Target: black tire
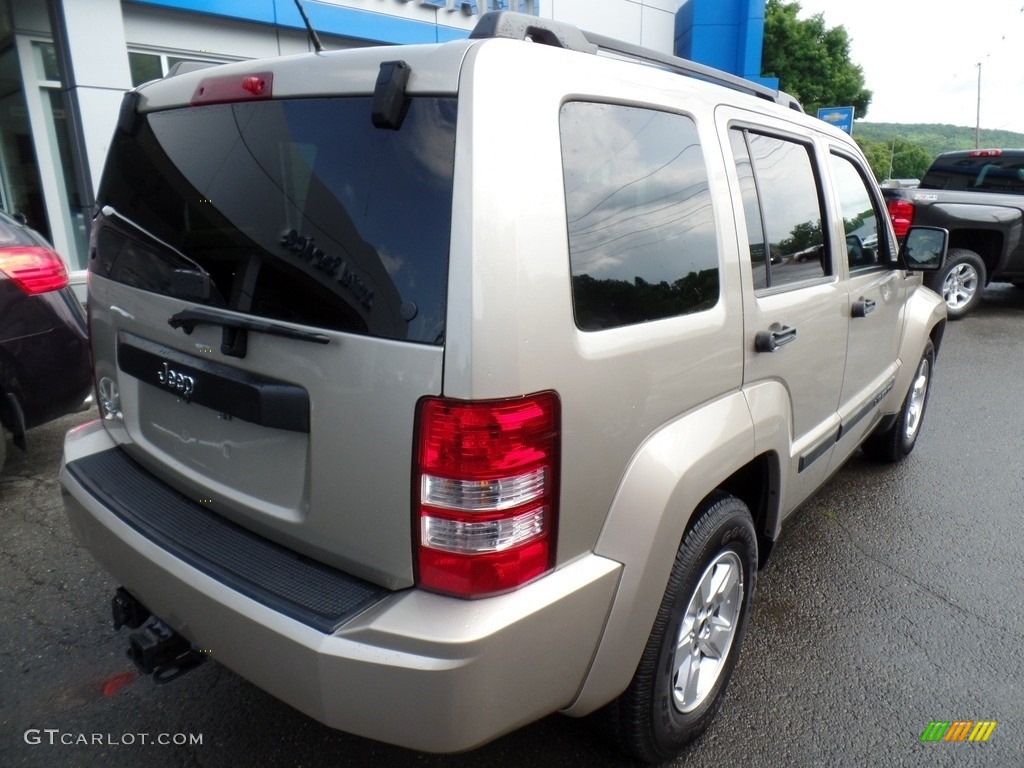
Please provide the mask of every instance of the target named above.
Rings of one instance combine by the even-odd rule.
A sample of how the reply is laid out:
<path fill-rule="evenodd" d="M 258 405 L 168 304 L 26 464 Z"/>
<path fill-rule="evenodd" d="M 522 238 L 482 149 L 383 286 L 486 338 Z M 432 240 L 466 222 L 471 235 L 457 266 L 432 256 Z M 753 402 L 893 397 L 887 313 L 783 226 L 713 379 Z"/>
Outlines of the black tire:
<path fill-rule="evenodd" d="M 872 434 L 863 444 L 863 451 L 868 458 L 881 462 L 894 463 L 901 461 L 913 450 L 921 430 L 927 406 L 934 371 L 935 355 L 934 346 L 930 339 L 926 345 L 909 390 L 896 420 L 888 429 Z"/>
<path fill-rule="evenodd" d="M 686 534 L 676 556 L 668 585 L 641 660 L 629 688 L 609 706 L 609 719 L 621 747 L 635 758 L 652 763 L 667 760 L 703 733 L 721 705 L 729 678 L 739 655 L 756 578 L 757 544 L 753 523 L 747 506 L 736 497 L 720 494 L 711 498 L 698 513 L 696 522 Z M 677 690 L 678 671 L 676 667 L 677 647 L 688 644 L 687 656 L 710 665 L 706 678 L 702 666 L 693 681 L 701 683 L 689 691 Z M 708 599 L 697 593 L 699 584 L 711 585 L 717 578 L 725 578 L 726 590 L 715 589 Z M 717 644 L 724 647 L 717 660 L 705 651 Z"/>
<path fill-rule="evenodd" d="M 952 320 L 961 319 L 974 309 L 980 301 L 987 278 L 985 264 L 976 252 L 965 249 L 951 249 L 942 270 L 926 275 L 926 285 L 936 291 L 946 302 L 948 318 Z"/>

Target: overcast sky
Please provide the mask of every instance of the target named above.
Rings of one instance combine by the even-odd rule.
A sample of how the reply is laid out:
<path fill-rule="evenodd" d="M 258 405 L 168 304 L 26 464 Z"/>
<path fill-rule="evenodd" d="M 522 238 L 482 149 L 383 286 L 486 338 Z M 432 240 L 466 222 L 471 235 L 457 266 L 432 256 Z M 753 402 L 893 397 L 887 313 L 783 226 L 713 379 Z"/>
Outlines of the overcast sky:
<path fill-rule="evenodd" d="M 942 123 L 975 127 L 978 98 L 978 65 L 981 61 L 981 128 L 1024 132 L 1024 0 L 976 0 L 940 3 L 933 0 L 797 0 L 801 8 L 800 19 L 822 12 L 827 27 L 843 26 L 851 39 L 851 59 L 863 68 L 867 88 L 874 93 L 865 119 L 869 122 Z"/>

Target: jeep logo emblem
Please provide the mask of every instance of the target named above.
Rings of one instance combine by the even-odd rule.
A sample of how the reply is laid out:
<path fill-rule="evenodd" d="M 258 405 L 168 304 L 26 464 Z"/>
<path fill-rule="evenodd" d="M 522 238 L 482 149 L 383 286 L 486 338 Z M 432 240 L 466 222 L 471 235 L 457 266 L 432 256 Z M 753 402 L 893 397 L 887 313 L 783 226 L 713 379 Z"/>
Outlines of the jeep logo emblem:
<path fill-rule="evenodd" d="M 187 403 L 194 392 L 196 383 L 194 377 L 174 370 L 169 367 L 169 363 L 163 362 L 163 369 L 157 371 L 157 378 L 160 383 L 178 394 Z"/>

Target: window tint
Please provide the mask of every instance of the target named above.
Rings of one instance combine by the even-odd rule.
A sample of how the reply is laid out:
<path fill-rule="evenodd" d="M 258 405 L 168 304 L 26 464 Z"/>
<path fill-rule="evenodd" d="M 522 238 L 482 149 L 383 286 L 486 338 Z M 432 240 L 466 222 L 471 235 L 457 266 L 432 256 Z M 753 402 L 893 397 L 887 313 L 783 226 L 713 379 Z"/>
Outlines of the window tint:
<path fill-rule="evenodd" d="M 845 232 L 847 257 L 850 270 L 857 271 L 880 265 L 887 266 L 888 259 L 885 250 L 886 241 L 878 225 L 879 219 L 863 176 L 848 158 L 831 154 L 831 161 Z"/>
<path fill-rule="evenodd" d="M 600 330 L 701 311 L 714 306 L 719 296 L 718 252 L 707 175 L 694 123 L 689 118 L 675 114 L 615 105 L 569 102 L 561 108 L 560 123 L 575 323 L 583 330 Z"/>
<path fill-rule="evenodd" d="M 1012 152 L 997 155 L 990 151 L 983 151 L 973 156 L 967 155 L 940 156 L 935 161 L 926 174 L 920 185 L 922 189 L 975 190 L 1015 193 L 1024 193 L 1024 153 Z"/>
<path fill-rule="evenodd" d="M 765 232 L 753 170 L 746 144 L 746 136 L 742 131 L 730 131 L 730 137 L 733 148 L 743 205 L 748 239 L 749 252 L 751 263 L 754 289 L 768 288 L 768 274 L 766 261 Z"/>
<path fill-rule="evenodd" d="M 100 206 L 112 206 L 117 214 L 105 218 L 90 269 L 141 289 L 264 317 L 375 336 L 432 343 L 442 343 L 451 217 L 456 103 L 455 99 L 413 98 L 400 131 L 375 129 L 370 121 L 371 98 L 301 99 L 203 106 L 152 113 L 115 135 L 99 196 Z"/>
<path fill-rule="evenodd" d="M 823 277 L 831 273 L 822 227 L 823 218 L 818 185 L 809 147 L 796 142 L 737 129 L 733 132 L 732 143 L 744 207 L 755 288 L 777 287 Z"/>

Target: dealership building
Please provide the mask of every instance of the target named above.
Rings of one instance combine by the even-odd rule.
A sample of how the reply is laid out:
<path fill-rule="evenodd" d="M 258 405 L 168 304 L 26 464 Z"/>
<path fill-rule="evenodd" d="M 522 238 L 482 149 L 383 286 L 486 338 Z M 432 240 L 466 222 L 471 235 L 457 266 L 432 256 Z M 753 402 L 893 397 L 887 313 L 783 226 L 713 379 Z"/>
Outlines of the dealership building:
<path fill-rule="evenodd" d="M 162 75 L 179 60 L 222 62 L 302 52 L 311 48 L 294 0 L 0 0 L 0 209 L 25 215 L 29 224 L 50 238 L 81 286 L 87 253 L 88 229 L 99 179 L 124 91 Z M 667 53 L 674 53 L 753 79 L 759 78 L 765 0 L 304 0 L 303 5 L 327 50 L 371 45 L 444 42 L 466 37 L 482 13 L 494 10 L 512 10 L 561 21 Z"/>

